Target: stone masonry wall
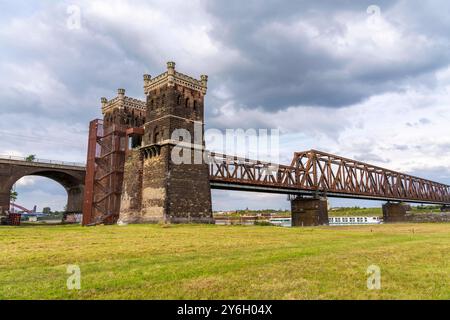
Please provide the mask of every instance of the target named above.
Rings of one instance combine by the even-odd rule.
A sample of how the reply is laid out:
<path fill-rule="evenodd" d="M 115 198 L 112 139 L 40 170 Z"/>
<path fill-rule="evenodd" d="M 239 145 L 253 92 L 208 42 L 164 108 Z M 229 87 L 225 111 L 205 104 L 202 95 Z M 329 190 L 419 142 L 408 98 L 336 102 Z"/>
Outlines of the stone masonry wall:
<path fill-rule="evenodd" d="M 405 222 L 426 223 L 450 223 L 450 213 L 429 213 L 417 214 L 407 213 L 404 220 Z"/>
<path fill-rule="evenodd" d="M 292 223 L 292 227 L 303 226 L 309 226 L 328 225 L 328 216 L 327 201 L 320 199 L 297 198 L 292 200 L 291 201 Z"/>
<path fill-rule="evenodd" d="M 168 170 L 168 147 L 162 147 L 159 155 L 150 158 L 144 159 L 143 164 L 142 202 L 141 207 L 141 217 L 139 222 L 159 222 L 165 220 L 167 195 L 166 188 L 166 178 Z"/>
<path fill-rule="evenodd" d="M 390 222 L 388 223 L 395 222 L 401 222 L 405 221 L 405 217 L 407 210 L 409 207 L 403 204 L 399 203 L 387 203 L 382 205 L 383 218 L 384 222 Z"/>
<path fill-rule="evenodd" d="M 125 161 L 124 168 L 123 186 L 122 190 L 119 222 L 128 223 L 133 223 L 138 222 L 141 218 L 142 187 L 142 180 L 143 162 L 141 154 L 139 150 L 131 150 L 128 155 Z"/>
<path fill-rule="evenodd" d="M 212 213 L 211 194 L 208 167 L 206 163 L 200 164 L 175 164 L 170 160 L 169 169 L 169 173 L 167 189 L 169 202 L 168 203 L 168 210 L 167 214 L 170 221 L 176 223 L 192 222 L 203 223 L 213 223 Z M 191 159 L 193 162 L 194 152 L 191 149 Z"/>

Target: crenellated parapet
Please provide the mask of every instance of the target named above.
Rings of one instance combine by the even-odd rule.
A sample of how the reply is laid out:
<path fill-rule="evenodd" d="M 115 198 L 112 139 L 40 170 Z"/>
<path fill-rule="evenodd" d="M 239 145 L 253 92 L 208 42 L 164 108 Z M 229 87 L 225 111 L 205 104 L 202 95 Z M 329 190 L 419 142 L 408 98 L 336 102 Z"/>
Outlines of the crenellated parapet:
<path fill-rule="evenodd" d="M 128 127 L 140 127 L 145 123 L 146 109 L 146 102 L 133 98 L 125 96 L 125 89 L 120 88 L 116 97 L 110 100 L 101 97 L 103 120 L 106 127 L 112 124 L 120 125 Z"/>
<path fill-rule="evenodd" d="M 152 91 L 158 88 L 165 86 L 172 87 L 178 85 L 190 89 L 198 91 L 202 93 L 202 95 L 206 95 L 207 90 L 207 86 L 208 76 L 202 74 L 199 80 L 176 71 L 175 68 L 175 62 L 167 62 L 167 71 L 161 74 L 154 78 L 147 74 L 144 75 L 144 90 L 145 94 L 149 94 Z"/>
<path fill-rule="evenodd" d="M 119 110 L 123 110 L 127 109 L 132 110 L 134 109 L 145 112 L 146 110 L 146 103 L 138 99 L 133 98 L 125 96 L 125 89 L 120 88 L 118 91 L 118 96 L 110 100 L 104 97 L 101 98 L 102 110 L 102 114 L 104 115 L 109 112 L 117 109 Z"/>
<path fill-rule="evenodd" d="M 210 186 L 208 175 L 208 165 L 204 163 L 179 163 L 171 157 L 177 152 L 177 147 L 182 147 L 181 153 L 202 156 L 204 149 L 203 133 L 204 129 L 204 99 L 207 89 L 207 76 L 203 75 L 199 80 L 175 71 L 175 62 L 168 62 L 166 71 L 154 78 L 147 74 L 143 76 L 147 110 L 140 147 L 133 148 L 124 165 L 123 192 L 121 197 L 120 214 L 119 222 L 124 223 L 141 223 L 160 222 L 183 223 L 213 223 Z M 180 132 L 200 137 L 193 143 L 176 138 Z"/>

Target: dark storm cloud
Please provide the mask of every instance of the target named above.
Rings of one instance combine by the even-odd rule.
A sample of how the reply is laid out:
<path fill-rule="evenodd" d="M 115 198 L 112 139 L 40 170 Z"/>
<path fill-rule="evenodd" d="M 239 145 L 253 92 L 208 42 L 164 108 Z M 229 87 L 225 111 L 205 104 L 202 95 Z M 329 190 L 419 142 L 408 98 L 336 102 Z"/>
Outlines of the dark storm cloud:
<path fill-rule="evenodd" d="M 239 102 L 250 108 L 261 107 L 269 111 L 279 110 L 293 105 L 315 105 L 331 107 L 339 107 L 354 104 L 376 94 L 391 91 L 400 91 L 407 85 L 419 80 L 431 84 L 433 80 L 430 74 L 449 63 L 448 40 L 441 34 L 434 34 L 424 46 L 415 48 L 404 61 L 397 61 L 381 50 L 377 58 L 376 52 L 364 58 L 358 50 L 345 56 L 336 55 L 333 49 L 327 50 L 316 45 L 315 40 L 344 37 L 350 30 L 346 22 L 365 21 L 368 17 L 366 10 L 374 1 L 295 1 L 287 2 L 269 1 L 262 4 L 258 1 L 235 1 L 219 2 L 207 2 L 208 10 L 214 18 L 214 27 L 210 34 L 213 38 L 239 53 L 241 59 L 223 74 L 221 81 L 225 82 Z M 404 17 L 405 12 L 417 10 L 416 5 L 425 6 L 417 2 L 387 1 L 377 1 L 376 5 L 381 8 L 382 17 L 395 27 L 399 27 L 402 31 L 401 38 L 414 43 L 413 37 L 421 34 L 421 22 L 415 21 L 412 25 L 410 19 Z M 307 30 L 302 30 L 303 24 L 295 31 L 293 36 L 287 36 L 298 23 L 303 23 L 314 27 L 318 34 L 312 38 L 306 35 Z M 336 15 L 342 13 L 352 18 L 347 21 L 336 19 Z M 434 24 L 431 19 L 422 24 Z M 425 32 L 432 32 L 433 28 L 427 28 Z M 443 27 L 433 31 L 444 31 Z M 444 2 L 440 2 L 445 7 L 449 7 Z M 431 10 L 427 10 L 432 19 Z M 361 48 L 366 44 L 360 43 Z"/>
<path fill-rule="evenodd" d="M 0 35 L 0 46 L 9 49 L 0 51 L 0 57 L 6 64 L 1 71 L 9 76 L 1 79 L 3 83 L 1 113 L 36 114 L 52 119 L 68 120 L 72 123 L 86 123 L 91 119 L 99 116 L 101 95 L 110 98 L 115 96 L 117 87 L 125 87 L 129 96 L 142 97 L 142 76 L 146 68 L 143 59 L 134 59 L 132 45 L 124 46 L 120 39 L 114 39 L 114 29 L 97 22 L 86 14 L 83 20 L 83 27 L 79 30 L 69 30 L 66 25 L 67 16 L 65 3 L 54 4 L 47 2 L 47 7 L 23 19 L 12 20 L 5 24 Z"/>
<path fill-rule="evenodd" d="M 330 107 L 351 105 L 375 94 L 395 90 L 402 90 L 403 86 L 420 77 L 422 82 L 432 83 L 428 73 L 447 63 L 447 43 L 432 40 L 439 37 L 447 23 L 445 19 L 436 19 L 438 26 L 421 29 L 422 22 L 411 1 L 409 5 L 393 1 L 376 1 L 383 16 L 395 25 L 403 25 L 406 20 L 413 30 L 433 35 L 427 48 L 417 56 L 411 51 L 411 59 L 402 63 L 386 63 L 363 57 L 357 51 L 352 58 L 351 52 L 343 56 L 335 55 L 333 51 L 316 45 L 302 25 L 290 36 L 286 35 L 298 22 L 313 26 L 317 32 L 316 40 L 345 36 L 350 31 L 344 21 L 335 18 L 340 13 L 348 15 L 348 21 L 365 21 L 368 16 L 366 11 L 372 1 L 291 1 L 287 2 L 273 1 L 226 1 L 208 1 L 203 3 L 211 21 L 210 37 L 227 49 L 236 52 L 239 57 L 229 66 L 216 72 L 211 76 L 207 115 L 213 118 L 220 115 L 220 109 L 224 103 L 210 94 L 219 86 L 226 86 L 232 97 L 242 109 L 259 107 L 267 111 L 282 110 L 289 106 L 304 105 L 316 105 Z M 14 87 L 6 88 L 2 108 L 3 112 L 34 113 L 60 119 L 70 115 L 71 121 L 83 123 L 99 115 L 99 96 L 113 97 L 117 87 L 125 87 L 130 96 L 142 97 L 142 73 L 162 71 L 161 62 L 173 57 L 160 56 L 162 45 L 156 35 L 160 33 L 164 38 L 166 30 L 162 29 L 145 36 L 131 20 L 129 24 L 111 18 L 99 17 L 88 10 L 83 11 L 83 28 L 79 30 L 68 30 L 65 24 L 67 16 L 66 11 L 69 2 L 53 3 L 45 0 L 40 6 L 26 6 L 25 2 L 3 4 L 5 10 L 11 8 L 12 12 L 20 12 L 30 18 L 27 25 L 14 25 L 10 18 L 5 20 L 12 26 L 4 29 L 12 32 L 0 38 L 0 44 L 9 50 L 0 51 L 2 61 L 18 61 L 25 68 L 37 62 L 44 70 L 30 68 L 30 72 L 47 72 L 60 87 L 53 88 L 55 95 L 62 89 L 68 90 L 66 99 L 49 96 L 45 99 L 41 94 Z M 434 10 L 418 3 L 428 18 L 435 18 Z M 189 65 L 181 69 L 193 69 Z M 180 53 L 187 48 L 179 47 Z"/>

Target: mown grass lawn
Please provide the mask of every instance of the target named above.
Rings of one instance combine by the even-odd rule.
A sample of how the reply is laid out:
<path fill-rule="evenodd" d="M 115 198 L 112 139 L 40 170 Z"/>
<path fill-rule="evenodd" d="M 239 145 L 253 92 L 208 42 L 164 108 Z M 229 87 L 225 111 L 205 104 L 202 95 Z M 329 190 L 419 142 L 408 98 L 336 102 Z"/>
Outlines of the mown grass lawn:
<path fill-rule="evenodd" d="M 450 299 L 450 224 L 401 224 L 393 225 L 305 228 L 282 228 L 276 227 L 179 225 L 166 227 L 158 225 L 103 226 L 84 228 L 77 226 L 17 227 L 0 227 L 0 299 L 255 299 Z M 66 286 L 67 266 L 75 264 L 81 267 L 81 290 L 69 291 Z M 367 267 L 374 264 L 381 268 L 381 291 L 367 290 Z"/>

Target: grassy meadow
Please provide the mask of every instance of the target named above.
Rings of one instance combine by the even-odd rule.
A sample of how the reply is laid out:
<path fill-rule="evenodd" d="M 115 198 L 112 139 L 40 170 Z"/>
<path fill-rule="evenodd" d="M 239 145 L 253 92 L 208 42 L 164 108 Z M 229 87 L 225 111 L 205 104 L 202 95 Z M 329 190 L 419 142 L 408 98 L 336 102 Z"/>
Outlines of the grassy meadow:
<path fill-rule="evenodd" d="M 144 225 L 83 227 L 75 226 L 0 227 L 0 299 L 296 299 L 450 299 L 450 224 L 393 224 L 389 225 L 305 228 L 290 228 L 255 226 L 176 225 Z M 81 290 L 67 290 L 67 265 L 79 265 L 81 272 Z M 368 290 L 366 270 L 371 264 L 381 267 L 381 290 Z"/>

